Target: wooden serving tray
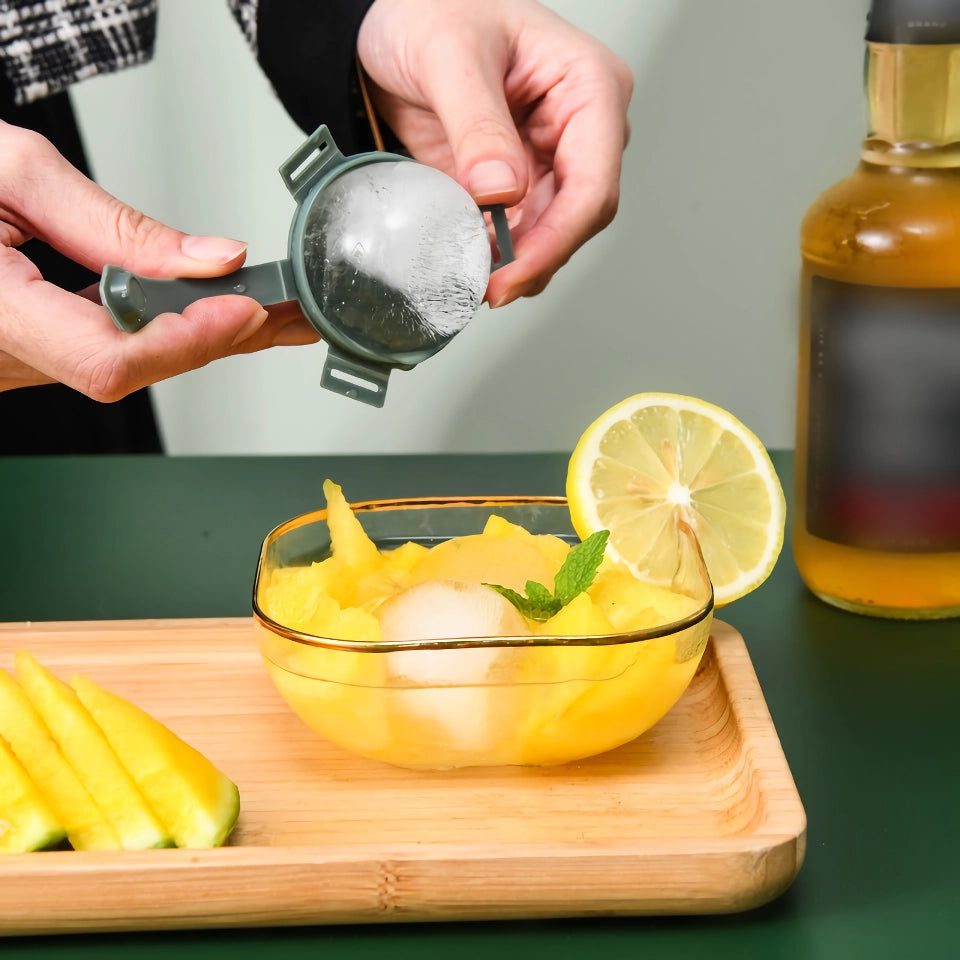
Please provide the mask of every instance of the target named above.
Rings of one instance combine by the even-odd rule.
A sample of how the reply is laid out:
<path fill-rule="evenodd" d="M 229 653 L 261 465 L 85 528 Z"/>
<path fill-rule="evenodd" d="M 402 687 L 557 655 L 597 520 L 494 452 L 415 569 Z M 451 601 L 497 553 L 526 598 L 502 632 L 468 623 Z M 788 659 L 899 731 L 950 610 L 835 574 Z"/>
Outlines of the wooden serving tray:
<path fill-rule="evenodd" d="M 803 863 L 806 818 L 742 638 L 733 628 L 718 621 L 697 675 L 680 702 L 652 731 L 625 747 L 586 761 L 555 768 L 478 768 L 439 773 L 417 773 L 358 758 L 320 740 L 289 711 L 268 680 L 249 619 L 0 624 L 0 666 L 10 669 L 15 650 L 28 649 L 63 680 L 78 672 L 146 709 L 211 758 L 240 787 L 241 815 L 228 847 L 206 851 L 166 849 L 141 852 L 44 852 L 0 857 L 0 934 L 400 921 L 731 912 L 758 906 L 785 891 Z"/>

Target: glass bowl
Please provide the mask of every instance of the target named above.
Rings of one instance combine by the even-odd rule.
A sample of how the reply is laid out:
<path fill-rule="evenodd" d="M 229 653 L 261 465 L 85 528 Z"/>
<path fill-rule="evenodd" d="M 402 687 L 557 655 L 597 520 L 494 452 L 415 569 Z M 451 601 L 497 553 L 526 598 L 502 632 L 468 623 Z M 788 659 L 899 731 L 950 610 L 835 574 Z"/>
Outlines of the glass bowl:
<path fill-rule="evenodd" d="M 276 688 L 293 711 L 321 737 L 359 755 L 412 769 L 448 769 L 468 766 L 561 764 L 610 750 L 646 732 L 676 703 L 694 675 L 709 636 L 714 604 L 712 587 L 693 530 L 678 520 L 679 564 L 668 590 L 683 600 L 683 617 L 633 632 L 587 636 L 530 636 L 358 642 L 311 635 L 274 620 L 267 614 L 269 585 L 277 570 L 311 565 L 332 555 L 325 509 L 291 519 L 270 532 L 263 542 L 254 585 L 253 610 L 260 651 Z M 446 539 L 480 533 L 492 512 L 534 534 L 552 534 L 572 544 L 578 543 L 564 498 L 482 497 L 368 502 L 351 505 L 368 536 L 383 551 L 411 541 L 430 547 Z"/>

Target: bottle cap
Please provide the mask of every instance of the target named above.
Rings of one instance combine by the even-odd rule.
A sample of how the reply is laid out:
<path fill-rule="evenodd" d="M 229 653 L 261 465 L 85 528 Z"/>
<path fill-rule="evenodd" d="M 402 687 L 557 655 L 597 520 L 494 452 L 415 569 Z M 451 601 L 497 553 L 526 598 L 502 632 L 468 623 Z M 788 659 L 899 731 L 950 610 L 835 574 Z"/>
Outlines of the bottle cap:
<path fill-rule="evenodd" d="M 913 45 L 938 44 L 960 44 L 960 4 L 954 0 L 872 0 L 866 36 L 867 42 Z"/>

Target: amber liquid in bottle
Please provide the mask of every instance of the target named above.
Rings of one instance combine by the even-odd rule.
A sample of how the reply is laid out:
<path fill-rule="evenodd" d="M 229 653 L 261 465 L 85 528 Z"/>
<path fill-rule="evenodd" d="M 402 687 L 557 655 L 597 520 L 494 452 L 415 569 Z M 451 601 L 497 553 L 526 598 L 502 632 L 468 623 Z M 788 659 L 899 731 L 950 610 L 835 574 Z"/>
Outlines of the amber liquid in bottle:
<path fill-rule="evenodd" d="M 802 226 L 802 280 L 796 456 L 796 507 L 793 535 L 794 558 L 804 582 L 819 598 L 850 611 L 881 616 L 928 619 L 960 615 L 960 44 L 909 45 L 869 43 L 866 76 L 871 125 L 856 172 L 823 193 L 809 209 Z"/>

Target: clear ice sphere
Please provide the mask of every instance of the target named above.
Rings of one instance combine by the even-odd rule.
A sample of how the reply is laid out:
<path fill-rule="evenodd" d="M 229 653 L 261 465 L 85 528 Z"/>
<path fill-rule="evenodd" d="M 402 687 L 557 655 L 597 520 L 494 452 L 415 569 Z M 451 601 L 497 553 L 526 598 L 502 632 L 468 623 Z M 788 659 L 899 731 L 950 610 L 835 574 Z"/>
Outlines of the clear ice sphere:
<path fill-rule="evenodd" d="M 489 677 L 501 650 L 486 648 L 465 648 L 458 649 L 391 652 L 387 654 L 388 672 L 394 679 L 410 686 L 402 690 L 403 709 L 409 714 L 432 723 L 445 737 L 450 746 L 461 749 L 484 749 L 494 744 L 497 728 L 495 706 L 497 687 L 489 685 Z"/>
<path fill-rule="evenodd" d="M 325 319 L 358 343 L 380 354 L 439 350 L 472 319 L 480 305 L 490 275 L 491 249 L 484 217 L 469 194 L 456 181 L 431 167 L 411 161 L 383 161 L 352 168 L 319 191 L 304 221 L 303 252 L 305 272 L 312 293 Z"/>

